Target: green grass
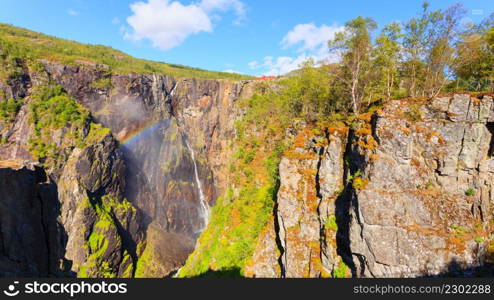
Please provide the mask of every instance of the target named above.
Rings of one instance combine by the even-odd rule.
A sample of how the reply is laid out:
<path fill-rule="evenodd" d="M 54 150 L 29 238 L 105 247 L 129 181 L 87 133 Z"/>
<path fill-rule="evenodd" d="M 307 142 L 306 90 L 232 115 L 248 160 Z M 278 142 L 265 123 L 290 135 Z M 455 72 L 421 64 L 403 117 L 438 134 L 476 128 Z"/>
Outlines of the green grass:
<path fill-rule="evenodd" d="M 252 77 L 238 74 L 210 71 L 180 65 L 149 61 L 132 57 L 122 52 L 106 46 L 85 44 L 50 36 L 10 25 L 0 23 L 0 66 L 4 65 L 4 78 L 23 72 L 15 58 L 28 59 L 31 69 L 38 70 L 43 67 L 36 62 L 39 58 L 70 65 L 84 65 L 104 69 L 110 72 L 121 74 L 136 73 L 158 73 L 178 77 L 190 77 L 210 79 L 221 79 L 238 80 L 251 79 Z M 95 83 L 97 87 L 108 87 L 108 80 Z"/>
<path fill-rule="evenodd" d="M 148 245 L 140 256 L 138 260 L 136 265 L 135 278 L 146 278 L 146 274 L 150 274 L 149 273 L 150 270 L 154 270 L 153 257 L 154 248 Z"/>
<path fill-rule="evenodd" d="M 111 133 L 110 129 L 102 126 L 101 124 L 91 123 L 90 126 L 90 130 L 88 135 L 86 138 L 85 142 L 89 144 L 93 144 L 98 142 Z"/>
<path fill-rule="evenodd" d="M 477 237 L 473 240 L 476 242 L 480 244 L 484 242 L 485 240 L 485 238 L 483 237 Z"/>
<path fill-rule="evenodd" d="M 108 247 L 108 242 L 106 238 L 105 239 L 105 235 L 97 231 L 93 231 L 90 236 L 88 242 L 91 253 L 94 253 L 91 255 L 101 256 L 105 253 Z"/>
<path fill-rule="evenodd" d="M 235 269 L 243 270 L 253 253 L 256 245 L 257 238 L 266 225 L 272 213 L 274 203 L 273 199 L 275 190 L 275 186 L 267 185 L 259 188 L 252 186 L 246 187 L 241 190 L 238 198 L 231 200 L 221 196 L 213 209 L 211 221 L 207 229 L 201 236 L 199 240 L 199 247 L 189 258 L 186 264 L 179 274 L 180 277 L 192 277 L 201 276 L 211 271 L 219 271 Z"/>
<path fill-rule="evenodd" d="M 87 199 L 86 203 L 80 204 L 96 210 L 97 219 L 92 228 L 92 230 L 86 243 L 87 248 L 89 251 L 89 255 L 85 263 L 79 267 L 78 276 L 80 278 L 92 277 L 103 278 L 114 278 L 118 275 L 113 271 L 115 267 L 110 265 L 110 261 L 111 257 L 108 257 L 107 251 L 109 246 L 109 238 L 115 240 L 117 245 L 122 243 L 120 235 L 114 235 L 114 232 L 118 232 L 118 222 L 123 222 L 122 217 L 124 217 L 126 212 L 131 211 L 135 212 L 135 208 L 131 203 L 124 199 L 120 201 L 110 195 L 106 195 L 102 197 L 100 202 L 92 203 L 96 201 Z M 133 273 L 133 267 L 132 258 L 127 250 L 124 250 L 122 260 L 119 264 L 126 264 L 127 266 L 122 276 L 127 277 L 132 277 Z"/>
<path fill-rule="evenodd" d="M 455 232 L 456 235 L 460 237 L 465 235 L 469 231 L 468 228 L 464 227 L 465 226 L 451 225 L 451 227 Z"/>
<path fill-rule="evenodd" d="M 97 88 L 108 88 L 112 87 L 112 81 L 111 77 L 104 77 L 90 84 L 90 87 Z"/>

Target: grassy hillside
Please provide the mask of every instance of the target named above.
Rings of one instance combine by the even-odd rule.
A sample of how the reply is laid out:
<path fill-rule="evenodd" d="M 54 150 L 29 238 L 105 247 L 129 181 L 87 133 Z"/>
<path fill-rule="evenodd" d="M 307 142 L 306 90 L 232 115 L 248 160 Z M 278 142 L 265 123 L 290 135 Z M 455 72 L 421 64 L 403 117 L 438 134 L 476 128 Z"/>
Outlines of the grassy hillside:
<path fill-rule="evenodd" d="M 109 67 L 112 72 L 123 74 L 134 72 L 135 73 L 159 73 L 169 75 L 176 77 L 191 77 L 211 79 L 227 79 L 234 80 L 251 79 L 251 77 L 243 75 L 237 74 L 210 71 L 178 65 L 150 61 L 134 58 L 122 52 L 106 46 L 85 44 L 50 36 L 25 29 L 16 27 L 9 25 L 0 23 L 0 60 L 7 52 L 11 57 L 33 59 L 45 59 L 66 64 L 97 65 L 105 65 Z"/>

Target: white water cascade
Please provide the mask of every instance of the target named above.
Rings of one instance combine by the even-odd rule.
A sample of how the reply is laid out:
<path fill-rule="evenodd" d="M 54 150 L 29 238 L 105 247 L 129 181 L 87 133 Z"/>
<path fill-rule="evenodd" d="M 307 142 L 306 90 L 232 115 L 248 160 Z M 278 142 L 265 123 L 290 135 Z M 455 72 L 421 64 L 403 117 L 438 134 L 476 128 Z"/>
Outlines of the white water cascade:
<path fill-rule="evenodd" d="M 203 191 L 203 187 L 199 177 L 197 165 L 195 157 L 195 153 L 194 151 L 187 140 L 185 141 L 186 145 L 191 155 L 194 165 L 195 176 L 196 184 L 198 188 L 200 201 L 200 206 L 201 210 L 200 213 L 202 220 L 203 218 L 203 223 L 204 227 L 201 229 L 204 229 L 208 223 L 209 221 L 210 210 Z"/>

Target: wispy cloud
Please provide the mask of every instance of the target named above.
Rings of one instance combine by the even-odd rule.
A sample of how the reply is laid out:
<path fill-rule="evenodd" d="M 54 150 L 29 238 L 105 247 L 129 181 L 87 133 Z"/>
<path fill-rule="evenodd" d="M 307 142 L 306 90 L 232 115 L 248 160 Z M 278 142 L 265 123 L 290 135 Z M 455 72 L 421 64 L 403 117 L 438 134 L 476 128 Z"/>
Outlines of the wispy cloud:
<path fill-rule="evenodd" d="M 344 27 L 336 25 L 329 26 L 324 24 L 320 26 L 316 26 L 313 22 L 307 24 L 301 24 L 297 25 L 284 36 L 280 44 L 282 49 L 287 50 L 294 49 L 297 54 L 293 56 L 282 56 L 275 58 L 271 56 L 266 56 L 261 62 L 253 61 L 248 64 L 251 69 L 261 72 L 265 75 L 274 76 L 285 74 L 294 70 L 298 69 L 303 62 L 311 58 L 318 62 L 322 61 L 329 62 L 334 62 L 339 58 L 335 55 L 330 53 L 326 43 L 334 37 L 337 32 L 342 31 Z"/>
<path fill-rule="evenodd" d="M 68 9 L 67 12 L 70 16 L 78 16 L 79 14 L 79 12 L 73 9 Z"/>
<path fill-rule="evenodd" d="M 125 35 L 126 39 L 137 41 L 148 40 L 152 42 L 153 46 L 163 50 L 168 50 L 180 45 L 191 35 L 207 32 L 213 32 L 214 29 L 213 20 L 218 18 L 220 13 L 224 13 L 229 11 L 233 11 L 237 17 L 237 23 L 245 18 L 245 5 L 239 0 L 203 0 L 186 5 L 178 1 L 160 0 L 149 0 L 146 2 L 138 2 L 131 4 L 132 15 L 126 19 L 130 28 Z"/>
<path fill-rule="evenodd" d="M 343 27 L 335 25 L 334 26 L 322 25 L 318 27 L 313 22 L 308 24 L 301 24 L 297 25 L 289 32 L 285 36 L 282 41 L 282 45 L 284 49 L 286 49 L 295 46 L 299 46 L 298 51 L 320 51 L 322 47 L 326 49 L 328 40 L 334 37 L 336 33 L 343 30 Z"/>
<path fill-rule="evenodd" d="M 305 61 L 310 58 L 310 57 L 305 54 L 302 54 L 296 57 L 282 56 L 275 58 L 271 56 L 266 56 L 261 63 L 256 61 L 249 63 L 249 67 L 254 70 L 257 70 L 257 72 L 262 72 L 263 75 L 272 76 L 276 76 L 288 73 L 298 68 Z"/>

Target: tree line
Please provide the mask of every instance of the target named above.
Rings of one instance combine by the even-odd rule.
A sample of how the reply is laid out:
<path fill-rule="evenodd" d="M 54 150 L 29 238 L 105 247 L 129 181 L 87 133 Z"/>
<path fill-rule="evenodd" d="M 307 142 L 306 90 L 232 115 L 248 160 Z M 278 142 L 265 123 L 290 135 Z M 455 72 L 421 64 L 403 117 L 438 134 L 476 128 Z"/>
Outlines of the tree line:
<path fill-rule="evenodd" d="M 460 3 L 443 10 L 431 10 L 428 2 L 424 2 L 418 15 L 405 22 L 394 22 L 385 26 L 376 35 L 377 23 L 371 18 L 358 17 L 346 23 L 344 29 L 328 42 L 329 50 L 341 57 L 337 64 L 317 64 L 313 61 L 306 62 L 298 72 L 298 78 L 289 82 L 286 93 L 294 89 L 299 93 L 292 109 L 298 111 L 294 114 L 311 118 L 337 111 L 351 111 L 356 115 L 376 101 L 386 101 L 394 98 L 415 97 L 435 97 L 441 92 L 464 91 L 494 91 L 494 13 L 478 24 L 465 21 L 466 11 Z"/>

